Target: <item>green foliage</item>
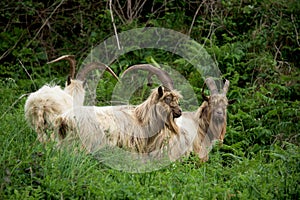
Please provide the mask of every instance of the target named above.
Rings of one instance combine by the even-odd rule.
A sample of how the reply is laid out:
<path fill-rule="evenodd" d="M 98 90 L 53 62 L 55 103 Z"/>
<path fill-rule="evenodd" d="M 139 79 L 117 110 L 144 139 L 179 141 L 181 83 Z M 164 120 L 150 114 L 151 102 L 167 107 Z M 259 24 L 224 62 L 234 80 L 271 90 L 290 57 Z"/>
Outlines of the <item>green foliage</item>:
<path fill-rule="evenodd" d="M 23 109 L 27 94 L 36 90 L 45 84 L 57 84 L 63 87 L 69 69 L 65 62 L 47 65 L 46 62 L 64 54 L 75 54 L 79 65 L 92 48 L 114 34 L 109 7 L 109 1 L 63 1 L 38 2 L 29 0 L 27 1 L 0 1 L 0 8 L 0 78 L 0 114 L 0 144 L 1 148 L 0 163 L 0 199 L 172 199 L 299 199 L 300 155 L 299 141 L 300 119 L 300 73 L 299 69 L 300 57 L 299 31 L 300 27 L 300 1 L 295 0 L 209 1 L 168 1 L 157 0 L 143 4 L 137 2 L 136 6 L 130 6 L 127 0 L 113 1 L 113 14 L 118 32 L 148 26 L 169 28 L 191 36 L 196 42 L 200 43 L 216 62 L 224 78 L 230 80 L 229 99 L 235 99 L 236 103 L 229 105 L 227 131 L 223 146 L 216 145 L 210 154 L 210 160 L 202 165 L 196 156 L 185 157 L 160 170 L 142 174 L 131 174 L 113 170 L 83 152 L 66 149 L 57 150 L 56 144 L 42 145 L 36 141 L 36 134 L 25 122 Z M 111 67 L 119 76 L 128 66 L 139 63 L 157 63 L 173 69 L 181 74 L 192 86 L 199 104 L 202 102 L 201 91 L 203 80 L 193 65 L 177 55 L 157 49 L 143 49 L 130 52 L 118 58 Z M 109 105 L 116 82 L 109 74 L 105 73 L 97 85 L 97 105 Z M 131 103 L 136 104 L 144 100 L 150 92 L 150 88 L 143 87 L 130 99 Z M 188 108 L 190 97 L 181 104 L 192 111 L 197 108 Z M 178 84 L 176 89 L 184 91 L 185 86 Z M 193 49 L 189 48 L 192 55 Z"/>

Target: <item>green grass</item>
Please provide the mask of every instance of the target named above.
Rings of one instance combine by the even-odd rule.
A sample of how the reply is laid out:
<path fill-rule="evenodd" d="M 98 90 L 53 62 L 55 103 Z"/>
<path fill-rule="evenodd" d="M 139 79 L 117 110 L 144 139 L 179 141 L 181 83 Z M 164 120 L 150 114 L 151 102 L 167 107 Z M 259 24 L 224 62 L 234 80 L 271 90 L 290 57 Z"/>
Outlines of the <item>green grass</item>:
<path fill-rule="evenodd" d="M 112 169 L 92 156 L 82 152 L 75 152 L 73 148 L 58 150 L 54 142 L 43 145 L 36 141 L 36 133 L 27 126 L 24 117 L 25 94 L 36 90 L 46 83 L 59 83 L 62 87 L 68 70 L 63 64 L 45 65 L 48 61 L 64 54 L 74 54 L 79 64 L 83 61 L 92 48 L 114 34 L 110 12 L 106 1 L 87 1 L 83 0 L 76 2 L 64 1 L 60 7 L 56 7 L 59 3 L 28 1 L 0 1 L 3 8 L 1 15 L 0 74 L 0 199 L 169 199 L 300 199 L 300 142 L 299 138 L 300 122 L 300 55 L 299 50 L 300 0 L 264 0 L 242 1 L 237 0 L 217 1 L 162 1 L 146 2 L 134 19 L 127 19 L 128 9 L 125 3 L 123 15 L 117 15 L 118 8 L 117 1 L 112 1 L 117 10 L 113 12 L 118 32 L 143 27 L 161 27 L 179 31 L 184 34 L 188 35 L 204 47 L 217 63 L 222 73 L 222 77 L 230 80 L 230 86 L 227 96 L 231 99 L 237 99 L 236 103 L 228 107 L 228 120 L 227 131 L 223 146 L 215 146 L 211 152 L 209 161 L 201 164 L 195 156 L 186 157 L 159 170 L 146 173 L 129 173 Z M 203 80 L 190 63 L 182 58 L 171 53 L 153 49 L 141 49 L 121 56 L 110 66 L 118 75 L 131 64 L 155 62 L 171 67 L 186 78 L 197 95 L 198 102 L 202 102 L 201 91 Z M 116 81 L 106 73 L 97 88 L 97 105 L 109 105 Z M 137 91 L 129 101 L 133 103 L 147 97 L 149 90 Z M 187 98 L 182 104 L 190 110 L 191 99 L 184 93 Z M 176 88 L 182 91 L 186 86 L 179 84 Z"/>
<path fill-rule="evenodd" d="M 23 91 L 20 89 L 2 98 L 7 100 L 1 108 L 2 117 L 0 127 L 1 131 L 0 140 L 1 149 L 0 162 L 1 183 L 0 192 L 0 199 L 270 199 L 299 199 L 300 164 L 300 147 L 289 142 L 275 143 L 255 152 L 250 149 L 246 152 L 241 151 L 241 147 L 236 144 L 229 145 L 225 143 L 222 147 L 216 146 L 210 154 L 210 161 L 200 164 L 195 156 L 185 157 L 180 161 L 175 162 L 162 169 L 146 173 L 129 173 L 115 170 L 110 168 L 93 157 L 83 152 L 75 152 L 72 148 L 58 150 L 55 144 L 50 143 L 43 145 L 36 141 L 36 134 L 26 125 L 23 108 L 26 98 L 16 101 L 13 107 L 9 108 Z M 230 126 L 227 135 L 228 139 L 234 132 Z"/>

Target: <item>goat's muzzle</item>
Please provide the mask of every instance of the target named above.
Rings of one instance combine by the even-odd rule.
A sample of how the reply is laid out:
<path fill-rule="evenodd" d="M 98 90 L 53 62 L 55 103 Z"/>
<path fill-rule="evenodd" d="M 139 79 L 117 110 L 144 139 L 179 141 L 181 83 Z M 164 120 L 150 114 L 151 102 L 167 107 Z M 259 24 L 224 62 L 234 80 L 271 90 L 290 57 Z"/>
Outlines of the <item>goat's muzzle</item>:
<path fill-rule="evenodd" d="M 225 119 L 225 116 L 223 112 L 222 112 L 216 111 L 218 112 L 213 113 L 213 117 L 212 118 L 213 122 L 217 124 L 221 124 L 224 123 Z"/>
<path fill-rule="evenodd" d="M 173 117 L 175 118 L 179 118 L 182 114 L 182 110 L 179 108 L 172 108 Z"/>

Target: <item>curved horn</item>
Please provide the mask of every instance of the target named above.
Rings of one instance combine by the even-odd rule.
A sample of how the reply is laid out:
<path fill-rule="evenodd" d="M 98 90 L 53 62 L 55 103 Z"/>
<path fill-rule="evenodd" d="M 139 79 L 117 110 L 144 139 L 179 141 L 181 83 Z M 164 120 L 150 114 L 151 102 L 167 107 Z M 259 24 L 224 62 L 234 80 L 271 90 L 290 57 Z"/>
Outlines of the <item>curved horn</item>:
<path fill-rule="evenodd" d="M 67 60 L 69 62 L 70 66 L 70 73 L 69 75 L 71 79 L 74 79 L 75 75 L 76 62 L 75 57 L 74 55 L 66 55 L 62 56 L 54 60 L 47 62 L 47 64 L 49 64 L 62 60 Z"/>
<path fill-rule="evenodd" d="M 229 82 L 230 84 L 229 80 L 226 80 L 223 88 L 223 93 L 222 94 L 226 95 L 229 87 Z"/>
<path fill-rule="evenodd" d="M 162 83 L 165 88 L 171 90 L 175 89 L 174 88 L 173 80 L 172 80 L 167 72 L 161 69 L 157 68 L 150 64 L 137 64 L 139 65 L 134 65 L 130 67 L 124 71 L 121 77 L 124 77 L 125 74 L 131 71 L 136 70 L 146 70 L 153 74 L 155 74 Z M 148 78 L 149 80 L 149 75 Z"/>
<path fill-rule="evenodd" d="M 79 80 L 84 81 L 86 77 L 89 72 L 95 69 L 103 70 L 103 71 L 105 70 L 109 72 L 111 74 L 118 80 L 119 80 L 118 76 L 115 74 L 111 68 L 104 64 L 99 62 L 93 62 L 86 65 L 86 66 L 79 71 L 76 78 Z"/>
<path fill-rule="evenodd" d="M 205 81 L 206 84 L 210 90 L 211 95 L 218 94 L 218 90 L 215 82 L 212 77 L 208 77 Z"/>

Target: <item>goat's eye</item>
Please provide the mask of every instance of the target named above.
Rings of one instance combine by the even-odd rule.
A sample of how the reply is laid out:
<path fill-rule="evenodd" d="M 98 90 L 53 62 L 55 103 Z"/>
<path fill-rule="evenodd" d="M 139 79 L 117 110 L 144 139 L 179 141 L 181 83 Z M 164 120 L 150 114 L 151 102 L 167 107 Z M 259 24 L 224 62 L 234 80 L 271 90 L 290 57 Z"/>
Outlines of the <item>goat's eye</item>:
<path fill-rule="evenodd" d="M 165 103 L 170 104 L 172 100 L 172 98 L 170 97 L 166 97 L 165 99 Z"/>

